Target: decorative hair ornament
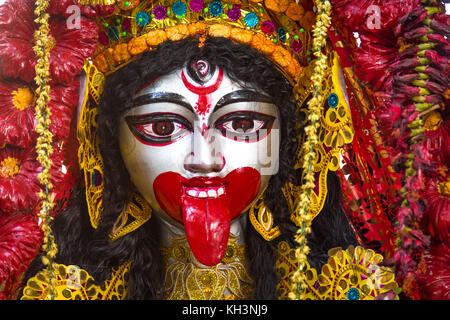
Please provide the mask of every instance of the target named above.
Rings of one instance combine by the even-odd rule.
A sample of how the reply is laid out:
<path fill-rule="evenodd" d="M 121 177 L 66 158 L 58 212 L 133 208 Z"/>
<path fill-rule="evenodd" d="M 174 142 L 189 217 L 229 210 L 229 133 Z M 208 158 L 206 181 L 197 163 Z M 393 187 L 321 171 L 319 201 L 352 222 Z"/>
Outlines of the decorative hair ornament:
<path fill-rule="evenodd" d="M 39 23 L 39 29 L 35 31 L 36 44 L 33 49 L 38 59 L 35 67 L 36 75 L 35 79 L 37 86 L 36 93 L 38 97 L 36 101 L 35 114 L 36 123 L 35 130 L 38 134 L 36 145 L 37 160 L 42 165 L 42 172 L 38 174 L 39 183 L 46 188 L 38 193 L 41 200 L 41 207 L 38 216 L 42 221 L 41 226 L 44 235 L 42 248 L 46 254 L 42 256 L 42 262 L 48 268 L 44 271 L 49 279 L 47 294 L 42 298 L 52 300 L 55 298 L 55 288 L 57 281 L 55 277 L 55 266 L 53 260 L 57 253 L 57 249 L 51 229 L 51 211 L 54 206 L 50 191 L 53 187 L 50 181 L 51 176 L 49 172 L 52 164 L 50 157 L 53 152 L 52 143 L 52 134 L 49 129 L 50 125 L 50 112 L 48 105 L 50 100 L 49 72 L 50 67 L 49 60 L 50 51 L 49 24 L 48 25 L 49 16 L 46 12 L 50 0 L 37 0 L 35 13 L 37 17 L 36 22 Z"/>
<path fill-rule="evenodd" d="M 250 221 L 255 229 L 266 241 L 270 241 L 278 237 L 281 233 L 278 227 L 274 225 L 274 219 L 271 211 L 265 206 L 264 201 L 264 197 L 267 186 L 254 202 L 249 210 L 249 217 Z"/>
<path fill-rule="evenodd" d="M 84 102 L 81 108 L 77 131 L 79 144 L 78 156 L 80 167 L 83 171 L 85 185 L 86 201 L 92 227 L 97 228 L 101 220 L 101 214 L 103 210 L 103 205 L 102 200 L 104 188 L 103 177 L 103 159 L 100 152 L 97 135 L 97 128 L 96 117 L 98 113 L 97 105 L 100 101 L 100 97 L 103 89 L 105 78 L 90 61 L 86 61 L 84 68 L 86 78 Z M 127 202 L 124 209 L 114 225 L 110 235 L 110 240 L 114 241 L 123 236 L 135 230 L 150 219 L 152 210 L 148 203 L 137 191 L 131 193 L 130 197 Z M 89 98 L 94 102 L 91 103 Z"/>
<path fill-rule="evenodd" d="M 106 75 L 116 70 L 139 56 L 143 52 L 156 49 L 158 45 L 167 40 L 177 41 L 190 37 L 224 37 L 237 42 L 247 44 L 268 57 L 293 84 L 300 74 L 302 69 L 300 62 L 306 62 L 304 57 L 298 55 L 302 51 L 308 51 L 311 44 L 309 33 L 304 30 L 310 30 L 314 14 L 311 10 L 305 13 L 303 8 L 295 2 L 277 5 L 277 1 L 267 0 L 263 2 L 243 1 L 238 5 L 232 2 L 216 1 L 206 4 L 201 1 L 191 1 L 189 7 L 181 1 L 158 3 L 150 0 L 141 2 L 130 10 L 122 8 L 109 16 L 101 18 L 98 22 L 100 30 L 100 39 L 101 45 L 92 60 L 98 69 Z"/>
<path fill-rule="evenodd" d="M 126 207 L 119 216 L 115 224 L 114 225 L 110 235 L 110 240 L 114 241 L 123 236 L 135 230 L 150 219 L 152 210 L 150 206 L 147 202 L 138 192 L 134 192 L 131 196 L 126 205 Z"/>
<path fill-rule="evenodd" d="M 103 181 L 103 160 L 100 153 L 96 131 L 97 126 L 96 121 L 96 117 L 98 113 L 98 108 L 90 106 L 89 94 L 97 105 L 100 100 L 100 96 L 103 88 L 104 80 L 103 74 L 97 71 L 96 67 L 88 61 L 84 64 L 84 69 L 86 76 L 86 87 L 84 99 L 79 118 L 77 130 L 77 134 L 79 143 L 78 159 L 81 171 L 83 170 L 85 186 L 86 198 L 91 224 L 95 228 L 97 228 L 101 218 L 101 213 L 103 209 L 102 198 L 104 188 Z"/>

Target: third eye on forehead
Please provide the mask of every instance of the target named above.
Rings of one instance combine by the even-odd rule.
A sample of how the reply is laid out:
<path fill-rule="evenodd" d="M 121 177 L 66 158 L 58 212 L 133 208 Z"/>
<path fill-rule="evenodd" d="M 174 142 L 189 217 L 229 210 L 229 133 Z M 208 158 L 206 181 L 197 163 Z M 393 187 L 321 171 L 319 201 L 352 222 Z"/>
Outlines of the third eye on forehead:
<path fill-rule="evenodd" d="M 196 113 L 195 109 L 184 96 L 173 92 L 150 92 L 141 95 L 135 98 L 133 107 L 137 107 L 157 103 L 172 103 L 185 108 L 195 114 Z M 232 103 L 245 102 L 260 102 L 273 104 L 273 100 L 268 96 L 252 90 L 241 89 L 231 92 L 224 95 L 220 98 L 214 107 L 214 112 Z"/>

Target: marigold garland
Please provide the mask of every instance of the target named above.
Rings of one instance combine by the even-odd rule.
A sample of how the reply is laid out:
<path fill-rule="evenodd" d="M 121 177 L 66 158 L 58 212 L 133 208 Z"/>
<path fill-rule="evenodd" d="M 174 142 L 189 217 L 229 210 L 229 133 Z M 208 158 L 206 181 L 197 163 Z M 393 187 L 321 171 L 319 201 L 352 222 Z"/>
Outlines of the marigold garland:
<path fill-rule="evenodd" d="M 322 52 L 321 48 L 325 46 L 328 28 L 331 22 L 331 3 L 327 0 L 323 1 L 316 1 L 317 11 L 317 19 L 313 31 L 313 48 L 317 48 L 314 53 L 316 57 L 313 76 L 311 78 L 314 90 L 314 94 L 308 103 L 308 108 L 309 112 L 308 119 L 310 123 L 305 129 L 306 138 L 305 142 L 302 146 L 304 156 L 303 161 L 304 180 L 305 182 L 302 186 L 302 191 L 299 202 L 295 211 L 299 212 L 297 224 L 302 226 L 297 232 L 295 239 L 298 245 L 295 251 L 295 255 L 299 262 L 299 267 L 292 277 L 292 287 L 288 298 L 304 300 L 305 296 L 305 291 L 307 288 L 305 271 L 307 264 L 307 256 L 310 250 L 307 244 L 306 235 L 311 232 L 311 224 L 313 216 L 308 213 L 309 197 L 315 186 L 314 172 L 312 166 L 316 159 L 316 155 L 314 151 L 319 143 L 318 130 L 320 126 L 320 118 L 322 111 L 324 97 L 319 93 L 327 68 L 327 56 Z"/>
<path fill-rule="evenodd" d="M 52 161 L 49 156 L 53 153 L 52 142 L 53 136 L 49 129 L 50 123 L 50 111 L 48 105 L 50 101 L 49 70 L 50 43 L 49 34 L 49 15 L 46 11 L 49 4 L 49 0 L 37 0 L 36 5 L 35 14 L 38 18 L 34 21 L 39 24 L 39 29 L 35 31 L 34 37 L 35 41 L 35 45 L 33 49 L 38 58 L 35 69 L 36 73 L 35 81 L 38 87 L 36 90 L 37 97 L 35 109 L 35 115 L 36 123 L 35 130 L 39 135 L 37 139 L 36 146 L 37 159 L 42 167 L 42 171 L 38 175 L 38 179 L 43 188 L 39 193 L 41 201 L 41 207 L 38 216 L 42 221 L 41 227 L 44 237 L 42 248 L 46 254 L 42 258 L 43 265 L 48 266 L 49 278 L 51 284 L 48 299 L 53 300 L 55 295 L 54 288 L 56 284 L 56 280 L 54 273 L 53 259 L 55 258 L 57 252 L 57 248 L 53 238 L 50 225 L 52 219 L 50 213 L 54 205 L 50 192 L 53 187 L 50 181 L 51 175 L 49 171 L 52 165 Z"/>

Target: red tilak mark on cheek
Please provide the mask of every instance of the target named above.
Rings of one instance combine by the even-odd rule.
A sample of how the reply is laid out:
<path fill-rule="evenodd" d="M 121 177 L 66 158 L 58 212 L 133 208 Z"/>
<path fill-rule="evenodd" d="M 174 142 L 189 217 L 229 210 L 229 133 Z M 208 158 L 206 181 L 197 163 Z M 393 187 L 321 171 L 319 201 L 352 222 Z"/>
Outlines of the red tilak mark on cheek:
<path fill-rule="evenodd" d="M 219 73 L 217 77 L 216 82 L 210 86 L 206 87 L 200 86 L 195 86 L 194 84 L 189 82 L 184 73 L 184 69 L 181 74 L 183 83 L 188 90 L 198 95 L 199 97 L 195 107 L 196 112 L 201 116 L 203 116 L 209 112 L 211 106 L 210 101 L 210 94 L 217 90 L 220 86 L 222 82 L 223 78 L 223 70 L 219 68 Z"/>

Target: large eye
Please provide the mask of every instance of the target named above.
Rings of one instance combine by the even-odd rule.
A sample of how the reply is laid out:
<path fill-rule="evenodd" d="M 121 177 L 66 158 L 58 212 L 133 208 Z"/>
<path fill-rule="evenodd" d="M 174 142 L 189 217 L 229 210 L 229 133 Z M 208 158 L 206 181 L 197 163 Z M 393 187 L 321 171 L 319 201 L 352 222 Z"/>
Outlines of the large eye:
<path fill-rule="evenodd" d="M 125 119 L 130 129 L 137 139 L 146 144 L 151 145 L 167 145 L 180 139 L 185 136 L 188 132 L 192 131 L 191 126 L 187 120 L 179 115 L 159 113 L 150 114 L 133 116 L 127 116 Z"/>
<path fill-rule="evenodd" d="M 259 140 L 268 135 L 273 125 L 275 118 L 271 116 L 255 112 L 247 111 L 241 111 L 225 115 L 216 121 L 215 127 L 225 136 L 236 141 L 254 142 Z"/>

